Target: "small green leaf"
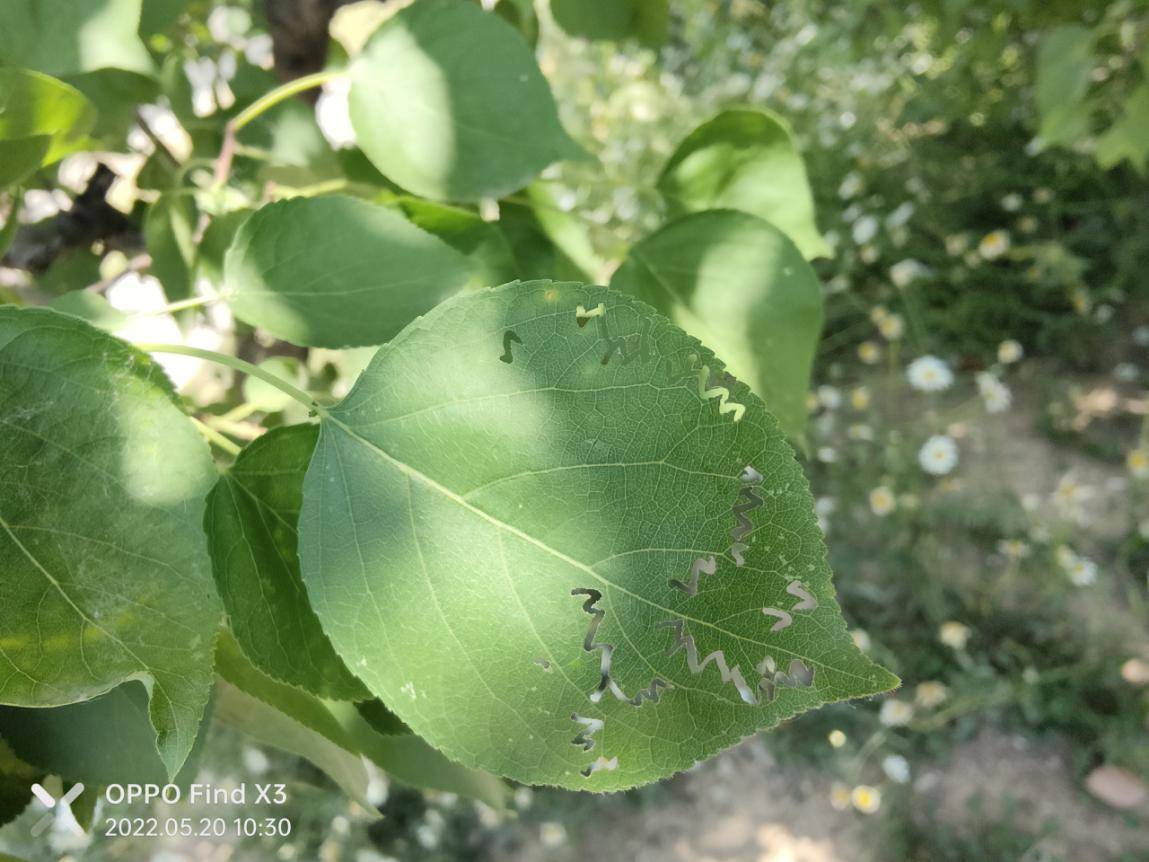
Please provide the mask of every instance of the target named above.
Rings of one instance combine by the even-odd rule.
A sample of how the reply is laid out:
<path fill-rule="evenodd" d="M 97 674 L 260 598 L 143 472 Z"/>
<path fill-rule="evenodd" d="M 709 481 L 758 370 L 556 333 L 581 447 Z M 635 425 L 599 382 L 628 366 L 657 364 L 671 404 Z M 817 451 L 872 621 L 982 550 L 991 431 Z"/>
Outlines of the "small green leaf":
<path fill-rule="evenodd" d="M 836 603 L 809 487 L 775 420 L 745 385 L 730 378 L 710 351 L 644 304 L 612 289 L 544 282 L 513 285 L 451 298 L 379 350 L 344 402 L 322 412 L 320 437 L 306 477 L 300 523 L 300 564 L 313 608 L 341 658 L 402 721 L 451 759 L 521 781 L 600 791 L 622 789 L 671 775 L 759 730 L 829 701 L 877 694 L 898 682 L 854 647 Z"/>
<path fill-rule="evenodd" d="M 272 430 L 248 446 L 209 495 L 205 520 L 216 583 L 237 641 L 254 665 L 274 679 L 292 684 L 320 696 L 337 699 L 366 699 L 369 695 L 334 652 L 310 606 L 299 572 L 296 528 L 304 475 L 318 434 L 316 425 L 298 425 Z"/>
<path fill-rule="evenodd" d="M 420 228 L 438 237 L 470 260 L 474 273 L 472 281 L 477 287 L 491 287 L 515 279 L 517 272 L 509 243 L 497 224 L 484 221 L 478 214 L 467 210 L 412 197 L 402 197 L 397 203 L 409 220 Z"/>
<path fill-rule="evenodd" d="M 550 8 L 555 20 L 567 34 L 594 40 L 620 40 L 632 38 L 647 45 L 656 47 L 666 42 L 669 22 L 669 0 L 551 0 Z"/>
<path fill-rule="evenodd" d="M 421 0 L 396 13 L 377 30 L 351 68 L 350 116 L 361 148 L 386 177 L 415 194 L 438 200 L 471 201 L 500 196 L 524 186 L 553 161 L 583 155 L 561 126 L 552 94 L 523 38 L 506 22 L 463 0 Z"/>
<path fill-rule="evenodd" d="M 405 325 L 463 287 L 471 275 L 467 260 L 439 239 L 419 229 L 389 208 L 342 196 L 295 198 L 266 206 L 254 213 L 240 228 L 226 256 L 224 294 L 237 317 L 292 343 L 309 346 L 338 347 L 380 344 L 395 335 Z"/>
<path fill-rule="evenodd" d="M 104 331 L 113 333 L 129 320 L 129 316 L 117 309 L 100 294 L 84 290 L 73 290 L 56 298 L 49 303 L 49 307 L 59 312 L 77 317 Z"/>
<path fill-rule="evenodd" d="M 542 182 L 535 182 L 523 190 L 530 203 L 531 209 L 539 228 L 561 253 L 577 267 L 580 274 L 579 280 L 594 282 L 607 266 L 595 249 L 586 223 L 561 207 L 552 187 Z"/>
<path fill-rule="evenodd" d="M 1089 133 L 1089 112 L 1084 103 L 1090 84 L 1090 74 L 1095 64 L 1092 54 L 1094 34 L 1091 29 L 1078 25 L 1066 25 L 1053 29 L 1043 40 L 1037 54 L 1035 89 L 1035 98 L 1040 119 L 1039 137 L 1045 145 L 1071 145 Z"/>
<path fill-rule="evenodd" d="M 175 302 L 192 296 L 194 284 L 196 245 L 194 236 L 198 214 L 193 198 L 184 194 L 168 193 L 160 196 L 148 209 L 144 224 L 144 241 L 151 260 L 150 271 L 159 281 L 169 302 Z"/>
<path fill-rule="evenodd" d="M 1139 173 L 1144 173 L 1149 155 L 1149 83 L 1142 83 L 1126 97 L 1120 118 L 1097 138 L 1095 152 L 1098 164 L 1105 170 L 1115 166 L 1127 158 Z"/>
<path fill-rule="evenodd" d="M 215 715 L 223 722 L 243 732 L 257 741 L 305 758 L 331 777 L 348 795 L 368 811 L 375 810 L 366 796 L 368 775 L 354 742 L 321 700 L 299 689 L 273 680 L 251 665 L 228 632 L 221 634 L 217 651 L 217 669 L 220 679 L 216 686 Z"/>
<path fill-rule="evenodd" d="M 42 165 L 51 163 L 83 147 L 96 116 L 94 106 L 75 88 L 54 78 L 37 72 L 15 69 L 0 69 L 0 188 L 19 181 Z"/>
<path fill-rule="evenodd" d="M 106 68 L 114 68 L 150 74 L 154 71 L 150 57 L 138 34 L 142 0 L 5 0 L 0 0 L 0 61 L 10 66 L 30 68 L 52 75 L 60 76 Z"/>
<path fill-rule="evenodd" d="M 211 689 L 213 636 L 221 616 L 200 521 L 204 498 L 216 476 L 206 444 L 176 404 L 170 384 L 152 359 L 76 318 L 49 310 L 0 307 L 0 422 L 5 439 L 0 451 L 0 602 L 7 610 L 2 632 L 5 673 L 0 684 L 0 703 L 30 707 L 60 706 L 99 695 L 127 680 L 141 680 L 150 691 L 150 718 L 157 732 L 157 745 L 169 775 L 175 775 L 191 749 Z"/>
<path fill-rule="evenodd" d="M 816 275 L 792 241 L 773 225 L 746 213 L 730 210 L 700 212 L 677 219 L 635 245 L 612 279 L 611 286 L 651 304 L 692 335 L 721 352 L 728 369 L 761 397 L 791 439 L 800 440 L 806 421 L 806 396 L 823 317 L 821 289 Z"/>
<path fill-rule="evenodd" d="M 812 194 L 803 161 L 787 124 L 779 116 L 766 111 L 733 109 L 725 111 L 700 126 L 684 139 L 663 169 L 658 185 L 673 215 L 712 209 L 737 209 L 763 218 L 785 231 L 808 259 L 830 255 L 830 249 L 817 228 Z"/>
<path fill-rule="evenodd" d="M 91 785 L 118 783 L 168 783 L 168 774 L 156 747 L 156 734 L 148 719 L 148 696 L 144 685 L 130 681 L 92 700 L 50 709 L 26 709 L 0 706 L 0 733 L 21 759 L 52 774 Z M 206 736 L 204 721 L 192 752 L 174 782 L 183 784 L 194 778 L 200 749 Z"/>

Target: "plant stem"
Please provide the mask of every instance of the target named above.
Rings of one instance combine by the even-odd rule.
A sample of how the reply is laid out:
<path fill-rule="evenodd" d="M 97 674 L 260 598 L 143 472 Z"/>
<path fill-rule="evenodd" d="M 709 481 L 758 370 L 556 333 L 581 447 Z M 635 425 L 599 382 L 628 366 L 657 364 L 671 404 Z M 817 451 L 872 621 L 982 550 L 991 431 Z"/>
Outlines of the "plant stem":
<path fill-rule="evenodd" d="M 238 456 L 242 450 L 242 448 L 229 439 L 197 418 L 193 416 L 189 417 L 205 439 L 233 457 Z"/>
<path fill-rule="evenodd" d="M 223 143 L 216 163 L 215 182 L 218 187 L 225 184 L 229 175 L 236 148 L 236 135 L 245 126 L 276 105 L 297 94 L 321 85 L 344 75 L 344 70 L 325 70 L 287 82 L 263 95 L 230 120 L 225 126 Z"/>
<path fill-rule="evenodd" d="M 326 410 L 318 404 L 312 396 L 279 377 L 266 371 L 251 363 L 239 358 L 204 349 L 183 345 L 169 344 L 136 343 L 135 347 L 146 352 L 184 355 L 198 358 L 225 366 L 257 378 L 276 388 L 309 409 L 321 415 L 326 415 Z"/>
<path fill-rule="evenodd" d="M 163 314 L 169 314 L 206 305 L 218 301 L 221 297 L 217 295 L 208 296 L 204 295 L 200 295 L 194 297 L 168 304 L 155 309 L 136 312 L 135 314 L 139 316 L 147 316 Z"/>

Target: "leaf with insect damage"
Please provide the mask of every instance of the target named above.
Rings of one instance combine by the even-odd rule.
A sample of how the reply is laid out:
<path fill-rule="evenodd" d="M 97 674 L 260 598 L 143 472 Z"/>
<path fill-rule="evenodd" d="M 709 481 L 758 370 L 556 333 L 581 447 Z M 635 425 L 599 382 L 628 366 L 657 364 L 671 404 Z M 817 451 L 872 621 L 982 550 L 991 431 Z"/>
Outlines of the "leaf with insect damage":
<path fill-rule="evenodd" d="M 320 437 L 305 480 L 299 532 L 302 574 L 316 614 L 344 662 L 407 726 L 455 760 L 525 782 L 601 791 L 622 789 L 669 776 L 763 728 L 823 703 L 884 692 L 898 681 L 855 649 L 837 605 L 808 486 L 775 419 L 710 351 L 648 306 L 616 291 L 576 284 L 529 282 L 457 296 L 412 325 L 379 351 L 344 402 L 322 411 Z M 779 627 L 771 609 L 791 615 L 790 625 Z"/>

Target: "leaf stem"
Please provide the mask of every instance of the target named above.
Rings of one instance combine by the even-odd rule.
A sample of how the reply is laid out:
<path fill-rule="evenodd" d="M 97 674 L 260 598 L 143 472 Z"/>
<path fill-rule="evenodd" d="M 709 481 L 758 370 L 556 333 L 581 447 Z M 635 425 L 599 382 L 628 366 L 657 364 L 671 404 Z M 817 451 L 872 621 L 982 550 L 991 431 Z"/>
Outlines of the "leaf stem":
<path fill-rule="evenodd" d="M 222 298 L 218 295 L 199 295 L 187 299 L 167 304 L 158 308 L 136 312 L 136 316 L 148 316 L 173 313 L 206 305 L 217 301 Z"/>
<path fill-rule="evenodd" d="M 309 409 L 321 415 L 326 415 L 327 411 L 317 403 L 312 396 L 279 377 L 264 370 L 253 364 L 242 359 L 213 351 L 184 345 L 170 344 L 136 343 L 137 348 L 149 353 L 164 353 L 190 356 L 219 364 L 257 378 L 276 388 Z"/>
<path fill-rule="evenodd" d="M 345 75 L 345 70 L 325 70 L 286 82 L 266 93 L 240 112 L 227 123 L 224 130 L 224 139 L 215 167 L 215 184 L 221 186 L 227 182 L 237 145 L 236 136 L 241 129 L 271 108 L 293 96 Z"/>
<path fill-rule="evenodd" d="M 214 444 L 219 448 L 233 457 L 237 457 L 243 449 L 219 432 L 200 420 L 193 416 L 189 416 L 192 422 L 208 442 Z"/>

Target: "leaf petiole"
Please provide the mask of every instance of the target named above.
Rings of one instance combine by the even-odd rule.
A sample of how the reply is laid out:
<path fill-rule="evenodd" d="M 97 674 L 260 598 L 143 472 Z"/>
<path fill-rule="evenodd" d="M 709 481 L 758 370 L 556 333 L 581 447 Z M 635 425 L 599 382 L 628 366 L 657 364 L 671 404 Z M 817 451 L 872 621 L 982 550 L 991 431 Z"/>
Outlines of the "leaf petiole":
<path fill-rule="evenodd" d="M 257 378 L 278 389 L 307 408 L 321 415 L 326 415 L 326 410 L 309 394 L 281 378 L 242 359 L 213 351 L 184 345 L 168 344 L 136 343 L 135 348 L 150 353 L 163 353 L 190 356 L 219 364 Z"/>

